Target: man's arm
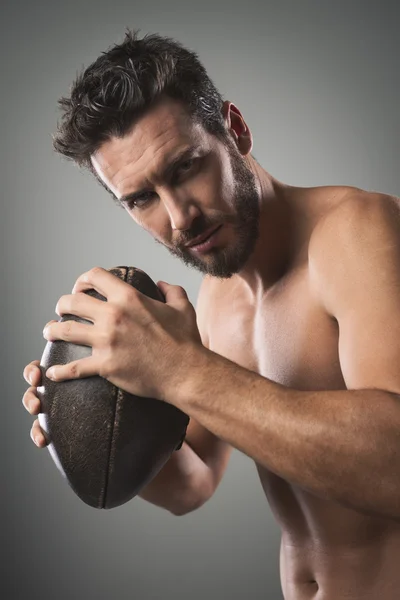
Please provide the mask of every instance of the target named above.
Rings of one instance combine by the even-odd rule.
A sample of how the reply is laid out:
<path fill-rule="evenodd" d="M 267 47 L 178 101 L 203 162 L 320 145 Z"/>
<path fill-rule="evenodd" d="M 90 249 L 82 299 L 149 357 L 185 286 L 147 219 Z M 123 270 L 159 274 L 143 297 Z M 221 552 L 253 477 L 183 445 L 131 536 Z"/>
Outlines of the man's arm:
<path fill-rule="evenodd" d="M 193 352 L 191 369 L 174 403 L 195 418 L 209 430 L 280 476 L 316 494 L 368 514 L 400 519 L 400 208 L 397 199 L 379 195 L 364 194 L 347 200 L 328 215 L 313 234 L 309 251 L 310 284 L 328 313 L 337 320 L 339 331 L 339 356 L 347 390 L 319 391 L 301 391 L 282 386 L 243 368 L 211 351 Z"/>
<path fill-rule="evenodd" d="M 213 495 L 227 467 L 232 448 L 229 444 L 219 439 L 191 417 L 187 430 L 185 440 L 180 450 L 175 452 L 157 475 L 142 491 L 139 496 L 153 504 L 165 508 L 175 515 L 182 515 L 192 511 L 201 506 Z M 208 348 L 207 319 L 208 294 L 207 289 L 207 282 L 205 278 L 201 285 L 197 301 L 196 311 L 197 321 L 203 345 Z"/>
<path fill-rule="evenodd" d="M 139 496 L 151 503 L 166 509 L 175 515 L 184 515 L 202 506 L 214 493 L 226 469 L 232 448 L 226 443 L 218 439 L 192 418 L 187 429 L 186 438 L 180 450 L 175 452 L 157 475 L 142 491 Z"/>

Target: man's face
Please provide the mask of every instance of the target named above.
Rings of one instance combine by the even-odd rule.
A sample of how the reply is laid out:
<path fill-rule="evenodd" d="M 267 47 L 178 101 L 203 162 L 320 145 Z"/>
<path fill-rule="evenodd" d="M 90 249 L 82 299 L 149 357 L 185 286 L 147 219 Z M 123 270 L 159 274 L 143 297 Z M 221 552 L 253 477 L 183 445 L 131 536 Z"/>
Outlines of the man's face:
<path fill-rule="evenodd" d="M 114 137 L 104 143 L 92 157 L 92 164 L 99 176 L 137 223 L 146 230 L 173 255 L 181 259 L 185 264 L 214 277 L 229 278 L 243 267 L 253 250 L 258 236 L 259 198 L 255 177 L 230 137 L 227 146 L 205 130 L 189 116 L 181 104 L 168 99 L 159 104 L 139 120 L 128 134 L 121 138 Z M 189 246 L 195 238 L 214 232 L 207 242 Z"/>

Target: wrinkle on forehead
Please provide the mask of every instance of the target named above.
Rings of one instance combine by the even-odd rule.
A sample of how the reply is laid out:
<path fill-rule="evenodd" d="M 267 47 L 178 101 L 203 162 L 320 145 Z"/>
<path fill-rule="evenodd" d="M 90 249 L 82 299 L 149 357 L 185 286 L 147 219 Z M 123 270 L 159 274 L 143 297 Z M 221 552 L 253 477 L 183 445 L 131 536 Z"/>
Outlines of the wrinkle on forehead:
<path fill-rule="evenodd" d="M 117 197 L 123 195 L 124 182 L 128 180 L 133 183 L 136 177 L 140 179 L 140 184 L 150 181 L 153 175 L 159 172 L 163 167 L 172 153 L 186 145 L 192 145 L 197 142 L 199 143 L 204 136 L 204 132 L 199 124 L 194 122 L 179 103 L 167 101 L 153 109 L 138 121 L 131 130 L 122 138 L 113 137 L 105 142 L 91 157 L 92 163 L 98 174 Z"/>

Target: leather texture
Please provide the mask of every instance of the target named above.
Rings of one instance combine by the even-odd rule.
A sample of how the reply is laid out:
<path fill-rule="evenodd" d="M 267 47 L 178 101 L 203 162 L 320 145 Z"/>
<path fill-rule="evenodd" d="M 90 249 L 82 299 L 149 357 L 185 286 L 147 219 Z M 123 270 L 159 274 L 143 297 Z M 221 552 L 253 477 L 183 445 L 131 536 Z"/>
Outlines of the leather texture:
<path fill-rule="evenodd" d="M 39 423 L 49 439 L 48 449 L 56 465 L 78 497 L 88 505 L 100 509 L 110 509 L 126 503 L 138 494 L 143 487 L 151 481 L 166 463 L 174 451 L 181 447 L 190 418 L 174 406 L 155 399 L 138 397 L 121 390 L 100 376 L 56 382 L 52 382 L 44 375 L 47 369 L 54 364 L 65 364 L 91 355 L 91 347 L 56 340 L 47 343 L 41 360 L 42 386 L 38 387 L 37 394 L 41 401 L 42 411 L 39 415 Z M 162 292 L 146 273 L 133 267 L 120 266 L 108 270 L 154 300 L 165 301 Z M 74 315 L 63 315 L 60 321 L 73 320 L 84 323 L 91 323 Z M 93 289 L 84 292 L 91 296 L 106 301 L 104 297 Z"/>

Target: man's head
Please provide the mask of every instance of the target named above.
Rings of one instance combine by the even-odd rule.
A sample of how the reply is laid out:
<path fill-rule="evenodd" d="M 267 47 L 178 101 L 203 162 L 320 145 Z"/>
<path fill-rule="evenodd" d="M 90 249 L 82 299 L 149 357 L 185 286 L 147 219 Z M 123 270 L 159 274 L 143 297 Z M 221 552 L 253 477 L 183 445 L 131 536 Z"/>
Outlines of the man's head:
<path fill-rule="evenodd" d="M 230 102 L 224 102 L 195 54 L 185 49 L 177 41 L 153 35 L 138 39 L 136 34 L 128 32 L 123 43 L 113 47 L 94 62 L 75 80 L 70 97 L 59 100 L 65 113 L 53 142 L 56 151 L 87 167 L 130 215 L 160 243 L 190 266 L 217 277 L 229 277 L 241 269 L 253 251 L 258 234 L 259 206 L 259 191 L 256 178 L 246 161 L 252 145 L 251 135 L 239 111 Z M 202 252 L 200 247 L 188 247 L 192 240 L 221 226 L 211 247 Z"/>

